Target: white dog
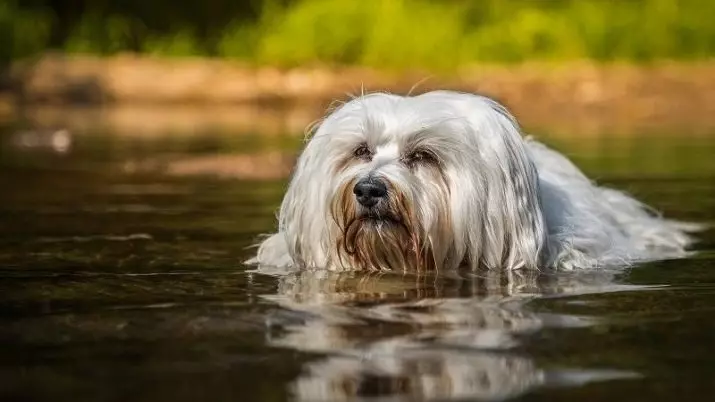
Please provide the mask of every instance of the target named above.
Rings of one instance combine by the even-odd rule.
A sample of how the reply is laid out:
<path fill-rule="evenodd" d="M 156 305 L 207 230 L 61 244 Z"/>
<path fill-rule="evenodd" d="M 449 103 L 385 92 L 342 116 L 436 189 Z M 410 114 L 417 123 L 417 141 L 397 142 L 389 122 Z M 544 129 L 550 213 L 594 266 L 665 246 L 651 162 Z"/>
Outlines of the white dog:
<path fill-rule="evenodd" d="M 381 93 L 365 95 L 349 101 L 324 118 L 300 156 L 280 209 L 278 232 L 264 239 L 251 263 L 274 267 L 319 268 L 334 270 L 446 270 L 460 267 L 510 270 L 523 269 L 575 269 L 628 264 L 639 261 L 683 256 L 692 239 L 687 234 L 697 227 L 660 218 L 638 201 L 619 191 L 595 186 L 565 157 L 530 138 L 522 138 L 517 122 L 503 106 L 484 96 L 446 91 L 438 91 L 410 97 Z"/>

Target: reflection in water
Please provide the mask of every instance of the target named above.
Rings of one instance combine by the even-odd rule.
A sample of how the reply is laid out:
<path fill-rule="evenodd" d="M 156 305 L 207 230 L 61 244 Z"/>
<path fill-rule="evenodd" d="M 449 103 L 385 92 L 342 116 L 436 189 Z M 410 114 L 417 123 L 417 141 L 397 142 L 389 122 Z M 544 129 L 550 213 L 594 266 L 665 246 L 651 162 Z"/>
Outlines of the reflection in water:
<path fill-rule="evenodd" d="M 269 345 L 320 354 L 323 358 L 306 364 L 301 375 L 290 387 L 297 400 L 316 400 L 335 401 L 357 398 L 390 397 L 420 400 L 475 398 L 482 399 L 502 399 L 515 396 L 537 387 L 578 383 L 634 375 L 629 373 L 585 370 L 557 371 L 542 368 L 522 350 L 517 351 L 521 339 L 546 327 L 575 327 L 591 325 L 592 319 L 570 315 L 541 313 L 530 307 L 530 302 L 540 298 L 609 291 L 632 290 L 634 286 L 616 285 L 612 273 L 604 272 L 556 276 L 488 273 L 482 276 L 466 275 L 421 277 L 384 274 L 336 273 L 317 271 L 287 273 L 269 272 L 280 277 L 277 295 L 264 296 L 291 312 L 277 316 L 269 338 Z"/>
<path fill-rule="evenodd" d="M 13 133 L 11 139 L 12 144 L 21 150 L 26 149 L 45 149 L 62 154 L 69 152 L 72 146 L 73 138 L 69 130 L 65 129 L 51 129 L 47 130 L 21 130 Z"/>

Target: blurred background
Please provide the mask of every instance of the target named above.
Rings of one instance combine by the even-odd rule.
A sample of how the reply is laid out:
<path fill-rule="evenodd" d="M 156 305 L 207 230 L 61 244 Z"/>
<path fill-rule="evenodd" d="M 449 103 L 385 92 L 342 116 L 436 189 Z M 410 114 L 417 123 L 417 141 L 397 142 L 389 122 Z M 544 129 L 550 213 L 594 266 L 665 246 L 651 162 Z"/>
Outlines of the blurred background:
<path fill-rule="evenodd" d="M 0 65 L 2 69 L 2 89 L 27 102 L 122 103 L 145 101 L 156 103 L 250 103 L 281 100 L 323 106 L 328 100 L 364 89 L 406 91 L 415 86 L 419 90 L 445 86 L 486 92 L 510 104 L 526 117 L 556 114 L 550 109 L 566 106 L 570 116 L 610 112 L 609 118 L 688 120 L 710 115 L 714 88 L 711 61 L 715 50 L 714 3 L 707 0 L 510 0 L 387 0 L 272 0 L 268 1 L 188 0 L 181 3 L 167 1 L 1 0 L 0 5 Z"/>
<path fill-rule="evenodd" d="M 295 151 L 305 127 L 323 114 L 331 103 L 357 93 L 384 90 L 400 93 L 418 93 L 438 88 L 481 92 L 506 104 L 530 133 L 582 141 L 608 135 L 689 136 L 711 133 L 715 120 L 715 24 L 715 3 L 707 0 L 479 0 L 264 0 L 109 1 L 105 0 L 0 0 L 0 122 L 30 138 L 12 140 L 13 145 L 46 141 L 33 137 L 58 133 L 61 145 L 87 132 L 114 132 L 137 138 L 204 137 L 230 132 L 219 141 L 246 151 L 244 142 L 265 143 L 274 151 L 276 141 Z M 275 152 L 237 164 L 243 169 L 255 169 L 246 175 L 285 177 L 294 154 Z M 203 160 L 180 171 L 214 169 Z M 231 164 L 221 159 L 221 174 L 227 174 Z M 239 141 L 237 132 L 252 134 Z"/>
<path fill-rule="evenodd" d="M 496 98 L 507 105 L 531 133 L 571 138 L 619 133 L 702 134 L 711 132 L 715 118 L 715 27 L 710 19 L 715 13 L 715 3 L 707 0 L 510 0 L 363 0 L 187 0 L 182 2 L 125 0 L 0 0 L 0 122 L 22 128 L 24 134 L 59 131 L 66 140 L 81 133 L 111 131 L 137 137 L 226 132 L 260 133 L 252 142 L 267 141 L 267 133 L 291 135 L 283 141 L 295 145 L 295 138 L 333 102 L 351 94 L 381 90 L 418 93 L 437 88 L 476 91 Z M 271 165 L 269 176 L 283 176 L 288 171 L 283 158 L 274 154 Z"/>
<path fill-rule="evenodd" d="M 715 10 L 713 3 L 706 0 L 628 0 L 622 1 L 578 0 L 391 0 L 387 1 L 311 0 L 189 0 L 179 3 L 168 1 L 4 0 L 0 9 L 3 38 L 2 57 L 7 60 L 34 55 L 47 49 L 103 55 L 131 52 L 164 57 L 200 56 L 241 60 L 256 65 L 274 65 L 287 66 L 325 64 L 357 64 L 380 68 L 417 68 L 451 70 L 472 62 L 516 62 L 534 59 L 560 61 L 579 59 L 641 62 L 663 59 L 694 60 L 709 58 L 713 55 L 715 31 L 710 18 Z"/>

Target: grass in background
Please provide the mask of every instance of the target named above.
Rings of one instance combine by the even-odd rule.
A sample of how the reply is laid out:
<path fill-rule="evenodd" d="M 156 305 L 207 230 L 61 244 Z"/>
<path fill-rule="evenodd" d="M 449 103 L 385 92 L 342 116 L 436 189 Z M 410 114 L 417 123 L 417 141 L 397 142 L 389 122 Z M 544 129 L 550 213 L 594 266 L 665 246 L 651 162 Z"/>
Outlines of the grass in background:
<path fill-rule="evenodd" d="M 469 63 L 489 62 L 510 63 L 528 60 L 557 61 L 584 59 L 603 61 L 647 61 L 661 59 L 706 59 L 715 55 L 715 1 L 708 0 L 442 0 L 294 0 L 281 3 L 264 2 L 256 18 L 231 21 L 218 27 L 210 36 L 200 36 L 192 27 L 179 25 L 169 30 L 153 31 L 152 20 L 128 13 L 107 16 L 89 12 L 80 19 L 63 45 L 66 51 L 108 54 L 130 50 L 162 56 L 215 56 L 277 66 L 320 64 L 340 64 L 374 66 L 380 68 L 450 70 Z M 21 57 L 42 50 L 51 19 L 40 12 L 30 14 L 6 1 L 0 4 L 0 33 L 5 39 L 4 57 Z"/>
<path fill-rule="evenodd" d="M 281 65 L 294 65 L 317 62 L 352 64 L 400 68 L 419 67 L 446 68 L 471 62 L 518 62 L 526 60 L 560 60 L 577 59 L 647 61 L 661 58 L 674 59 L 706 58 L 715 54 L 715 26 L 711 18 L 715 13 L 715 2 L 694 0 L 635 0 L 511 1 L 485 0 L 477 2 L 406 0 L 383 1 L 379 0 L 306 0 L 297 3 L 259 28 L 263 33 L 258 38 L 253 55 L 257 61 Z"/>

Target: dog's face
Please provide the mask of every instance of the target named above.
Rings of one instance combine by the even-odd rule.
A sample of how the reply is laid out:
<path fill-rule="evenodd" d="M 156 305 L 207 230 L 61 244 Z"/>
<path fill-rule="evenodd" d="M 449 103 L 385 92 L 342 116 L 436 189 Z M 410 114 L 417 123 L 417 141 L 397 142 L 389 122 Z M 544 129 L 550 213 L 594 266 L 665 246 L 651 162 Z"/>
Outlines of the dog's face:
<path fill-rule="evenodd" d="M 342 152 L 341 159 L 333 168 L 332 175 L 339 177 L 330 201 L 331 213 L 339 231 L 335 244 L 337 255 L 348 263 L 362 269 L 409 269 L 426 270 L 434 268 L 441 257 L 433 254 L 444 249 L 441 243 L 451 243 L 450 181 L 445 171 L 449 166 L 449 158 L 444 153 L 444 144 L 427 132 L 401 132 L 378 135 L 373 131 L 363 133 L 350 140 L 352 147 Z"/>
<path fill-rule="evenodd" d="M 536 225 L 524 208 L 516 212 L 519 203 L 526 207 L 536 199 L 533 190 L 535 179 L 521 151 L 519 134 L 508 115 L 491 104 L 477 104 L 475 110 L 483 115 L 470 116 L 450 99 L 434 93 L 428 96 L 408 98 L 382 94 L 367 95 L 347 103 L 324 119 L 302 153 L 281 209 L 281 230 L 286 234 L 289 251 L 294 260 L 304 265 L 339 267 L 349 269 L 423 271 L 466 264 L 499 264 L 512 257 L 509 248 L 523 228 L 530 230 Z M 484 242 L 492 243 L 491 251 L 483 252 Z M 515 224 L 513 219 L 527 219 Z"/>

